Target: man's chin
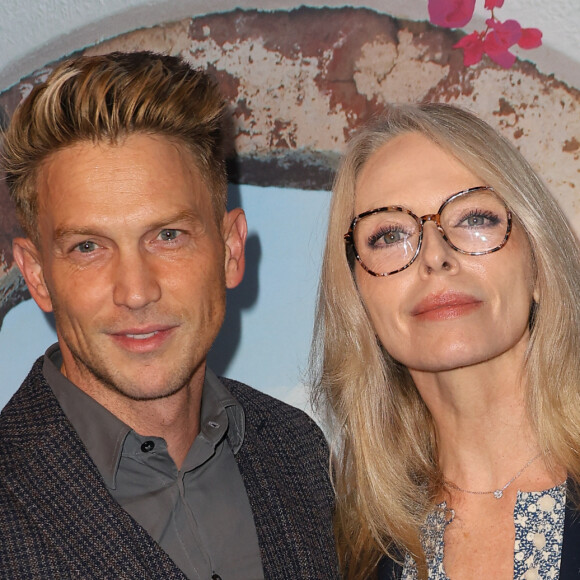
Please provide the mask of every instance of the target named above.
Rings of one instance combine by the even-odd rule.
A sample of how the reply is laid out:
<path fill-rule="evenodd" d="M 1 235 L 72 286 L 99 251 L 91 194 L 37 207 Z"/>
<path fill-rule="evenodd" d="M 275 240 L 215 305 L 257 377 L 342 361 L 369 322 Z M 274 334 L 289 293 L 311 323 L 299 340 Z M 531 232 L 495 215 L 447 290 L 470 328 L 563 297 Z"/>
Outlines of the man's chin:
<path fill-rule="evenodd" d="M 113 393 L 128 400 L 137 401 L 153 401 L 171 397 L 190 385 L 196 375 L 200 375 L 200 383 L 203 383 L 203 376 L 205 369 L 203 361 L 197 363 L 183 356 L 180 360 L 173 360 L 171 364 L 166 364 L 157 358 L 147 361 L 141 360 L 136 362 L 129 357 L 119 356 L 119 352 L 99 352 L 100 356 L 89 359 L 74 353 L 71 348 L 73 373 L 67 373 L 67 377 L 80 388 L 99 400 L 99 392 L 106 397 L 106 393 Z M 99 360 L 108 360 L 108 365 L 99 364 Z"/>
<path fill-rule="evenodd" d="M 179 392 L 189 384 L 191 376 L 179 381 L 169 381 L 165 379 L 149 377 L 141 378 L 119 377 L 111 378 L 95 376 L 102 385 L 109 390 L 127 399 L 134 401 L 152 401 L 167 398 L 172 396 Z"/>
<path fill-rule="evenodd" d="M 134 401 L 152 401 L 165 399 L 174 395 L 181 391 L 187 385 L 183 385 L 172 388 L 167 388 L 167 386 L 156 388 L 149 385 L 147 387 L 123 386 L 113 385 L 112 390 L 127 399 Z"/>
<path fill-rule="evenodd" d="M 137 373 L 132 376 L 130 374 L 110 373 L 105 369 L 96 368 L 85 364 L 81 366 L 77 364 L 76 369 L 81 371 L 77 376 L 67 377 L 82 390 L 89 391 L 90 395 L 99 400 L 99 390 L 104 396 L 108 392 L 132 401 L 152 401 L 166 398 L 176 394 L 189 384 L 194 373 L 177 376 L 175 372 L 156 372 L 152 369 L 148 369 L 144 372 Z M 118 364 L 121 369 L 123 364 Z"/>

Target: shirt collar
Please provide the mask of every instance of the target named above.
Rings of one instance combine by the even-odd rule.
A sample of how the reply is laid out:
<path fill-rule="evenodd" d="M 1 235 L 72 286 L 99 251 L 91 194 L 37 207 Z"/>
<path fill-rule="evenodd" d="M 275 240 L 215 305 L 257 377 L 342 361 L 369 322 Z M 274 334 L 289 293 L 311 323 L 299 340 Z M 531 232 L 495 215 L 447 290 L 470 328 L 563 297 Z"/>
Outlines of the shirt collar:
<path fill-rule="evenodd" d="M 213 417 L 219 413 L 222 408 L 226 410 L 228 423 L 227 438 L 234 454 L 237 454 L 243 442 L 245 430 L 245 416 L 243 408 L 240 404 L 212 371 L 206 367 L 205 379 L 202 397 L 201 418 L 201 432 L 207 436 L 208 428 L 213 429 L 211 424 Z"/>
<path fill-rule="evenodd" d="M 131 428 L 67 379 L 60 371 L 62 364 L 62 356 L 58 343 L 51 346 L 45 353 L 43 365 L 43 374 L 64 412 L 76 431 L 108 487 L 114 489 L 116 475 L 125 439 Z M 214 425 L 227 429 L 227 440 L 234 454 L 238 452 L 243 442 L 245 430 L 245 416 L 243 408 L 212 371 L 207 367 L 202 395 L 200 434 L 210 440 L 214 440 L 217 429 Z M 223 419 L 224 409 L 227 415 Z"/>

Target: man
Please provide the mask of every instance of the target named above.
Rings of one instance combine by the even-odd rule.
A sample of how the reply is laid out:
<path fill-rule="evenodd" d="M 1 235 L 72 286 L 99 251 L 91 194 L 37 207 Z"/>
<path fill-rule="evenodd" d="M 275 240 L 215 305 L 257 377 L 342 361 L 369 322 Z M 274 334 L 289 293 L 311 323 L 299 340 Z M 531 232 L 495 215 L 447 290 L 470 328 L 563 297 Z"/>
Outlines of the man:
<path fill-rule="evenodd" d="M 39 308 L 55 315 L 58 342 L 35 365 L 0 417 L 0 577 L 5 578 L 191 578 L 196 579 L 335 578 L 337 569 L 331 529 L 332 503 L 327 464 L 329 456 L 321 433 L 303 413 L 237 382 L 216 378 L 206 366 L 206 357 L 224 318 L 226 288 L 233 288 L 242 280 L 247 227 L 242 209 L 226 212 L 226 179 L 220 144 L 224 104 L 212 79 L 176 58 L 148 53 L 116 54 L 65 61 L 20 105 L 4 138 L 6 179 L 26 236 L 13 241 L 14 257 Z"/>

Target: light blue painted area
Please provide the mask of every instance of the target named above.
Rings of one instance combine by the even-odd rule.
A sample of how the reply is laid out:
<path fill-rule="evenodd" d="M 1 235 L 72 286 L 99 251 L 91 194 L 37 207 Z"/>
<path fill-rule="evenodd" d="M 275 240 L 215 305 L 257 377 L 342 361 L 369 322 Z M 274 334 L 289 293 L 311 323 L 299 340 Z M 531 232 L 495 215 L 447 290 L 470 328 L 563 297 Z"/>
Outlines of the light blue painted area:
<path fill-rule="evenodd" d="M 249 226 L 246 275 L 241 285 L 228 293 L 228 311 L 223 329 L 210 356 L 210 364 L 219 373 L 245 382 L 263 391 L 302 407 L 306 400 L 301 383 L 308 359 L 321 258 L 326 229 L 329 192 L 242 186 L 231 190 L 231 207 L 240 205 L 245 209 Z M 29 300 L 12 309 L 5 318 L 0 333 L 0 408 L 6 403 L 25 377 L 34 361 L 57 339 L 53 327 L 33 301 Z"/>
<path fill-rule="evenodd" d="M 46 315 L 37 306 L 33 300 L 27 300 L 9 311 L 4 319 L 0 333 L 0 408 L 5 405 L 27 375 L 33 363 L 46 349 L 50 345 L 56 341 L 56 333 L 53 326 Z"/>
<path fill-rule="evenodd" d="M 255 302 L 241 309 L 241 340 L 227 367 L 216 370 L 299 406 L 304 406 L 301 383 L 306 368 L 313 324 L 313 317 L 326 229 L 330 196 L 328 192 L 250 187 L 241 188 L 241 206 L 245 209 L 249 226 L 248 256 L 249 262 L 246 277 L 240 288 L 230 291 L 228 307 L 233 306 L 236 312 L 236 292 L 247 293 L 245 285 L 253 285 L 257 273 L 257 298 Z M 229 333 L 231 309 L 221 334 Z"/>

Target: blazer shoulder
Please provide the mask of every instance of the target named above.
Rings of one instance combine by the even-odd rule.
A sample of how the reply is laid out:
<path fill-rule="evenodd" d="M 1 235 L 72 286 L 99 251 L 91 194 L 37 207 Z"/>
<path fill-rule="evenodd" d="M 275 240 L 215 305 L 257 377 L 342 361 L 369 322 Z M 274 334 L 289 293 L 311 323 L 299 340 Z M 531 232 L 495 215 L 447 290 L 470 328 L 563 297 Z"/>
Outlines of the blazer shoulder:
<path fill-rule="evenodd" d="M 251 423 L 273 421 L 286 426 L 286 428 L 303 430 L 324 439 L 322 432 L 317 424 L 307 413 L 276 398 L 238 381 L 220 376 L 222 382 L 243 407 L 248 419 Z"/>
<path fill-rule="evenodd" d="M 32 431 L 36 432 L 44 430 L 48 422 L 59 414 L 60 407 L 45 379 L 42 371 L 43 365 L 43 356 L 36 360 L 25 380 L 0 412 L 0 435 L 4 445 L 21 441 Z"/>

